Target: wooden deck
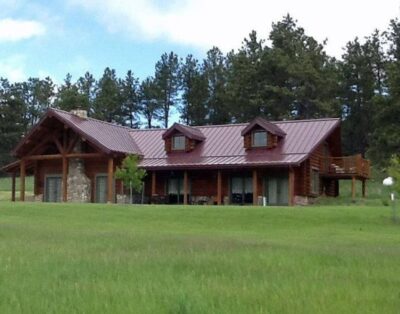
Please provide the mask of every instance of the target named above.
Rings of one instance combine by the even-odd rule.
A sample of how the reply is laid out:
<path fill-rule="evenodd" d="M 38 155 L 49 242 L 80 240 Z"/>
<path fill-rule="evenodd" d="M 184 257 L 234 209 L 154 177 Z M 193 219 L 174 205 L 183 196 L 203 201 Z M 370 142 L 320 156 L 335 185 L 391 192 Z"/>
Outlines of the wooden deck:
<path fill-rule="evenodd" d="M 334 157 L 326 157 L 320 159 L 320 172 L 321 176 L 325 177 L 343 179 L 352 179 L 354 178 L 362 180 L 369 179 L 370 177 L 370 161 L 365 159 L 359 154 L 354 156 Z"/>

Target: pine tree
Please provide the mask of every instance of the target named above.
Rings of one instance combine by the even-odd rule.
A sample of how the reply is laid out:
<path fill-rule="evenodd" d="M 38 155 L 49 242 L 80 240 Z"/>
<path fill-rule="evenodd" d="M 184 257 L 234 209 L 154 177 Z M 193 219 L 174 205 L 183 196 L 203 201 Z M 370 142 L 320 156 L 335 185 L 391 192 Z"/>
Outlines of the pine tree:
<path fill-rule="evenodd" d="M 103 75 L 98 82 L 96 90 L 96 98 L 94 104 L 94 117 L 98 119 L 110 122 L 114 122 L 123 125 L 125 118 L 122 109 L 121 83 L 116 76 L 116 73 L 114 69 L 106 68 L 104 71 Z"/>
<path fill-rule="evenodd" d="M 206 104 L 208 96 L 207 81 L 198 61 L 192 55 L 188 55 L 181 69 L 182 87 L 183 94 L 182 95 L 182 104 L 180 108 L 181 118 L 187 125 L 200 125 L 205 124 L 207 115 Z"/>
<path fill-rule="evenodd" d="M 134 76 L 133 71 L 129 70 L 126 75 L 124 80 L 123 80 L 121 85 L 122 89 L 121 93 L 122 99 L 122 106 L 123 114 L 127 121 L 126 123 L 132 128 L 138 128 L 140 123 L 139 112 L 140 108 L 139 97 L 139 79 Z"/>
<path fill-rule="evenodd" d="M 155 79 L 154 81 L 157 86 L 158 94 L 157 98 L 162 107 L 161 106 L 162 114 L 161 118 L 165 128 L 167 128 L 169 123 L 169 118 L 171 109 L 177 106 L 178 96 L 178 92 L 180 84 L 180 69 L 179 71 L 180 63 L 178 57 L 175 53 L 171 52 L 169 54 L 165 53 L 162 55 L 160 60 L 156 63 L 155 70 Z"/>
<path fill-rule="evenodd" d="M 157 85 L 152 77 L 148 77 L 141 83 L 140 88 L 140 110 L 142 114 L 146 121 L 147 128 L 152 128 L 154 127 L 153 123 L 155 120 L 159 120 L 162 114 L 162 106 L 159 102 L 157 97 L 160 93 Z"/>

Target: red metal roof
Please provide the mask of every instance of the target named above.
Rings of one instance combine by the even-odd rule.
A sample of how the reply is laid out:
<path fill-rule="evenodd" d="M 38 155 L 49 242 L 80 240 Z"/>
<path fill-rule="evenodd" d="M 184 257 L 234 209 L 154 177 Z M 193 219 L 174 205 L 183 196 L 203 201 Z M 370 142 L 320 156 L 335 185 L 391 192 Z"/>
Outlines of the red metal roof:
<path fill-rule="evenodd" d="M 206 138 L 205 137 L 200 130 L 194 127 L 184 125 L 176 123 L 175 122 L 172 126 L 163 133 L 162 138 L 165 139 L 171 135 L 176 130 L 178 131 L 187 137 L 194 140 L 202 141 Z"/>
<path fill-rule="evenodd" d="M 96 146 L 108 153 L 113 152 L 118 153 L 143 155 L 139 148 L 129 135 L 130 128 L 125 127 L 113 124 L 90 118 L 82 118 L 65 111 L 51 108 L 41 120 L 24 138 L 13 151 L 17 154 L 19 149 L 21 148 L 29 137 L 33 135 L 38 127 L 46 118 L 53 117 L 57 118 L 83 137 L 84 137 Z"/>
<path fill-rule="evenodd" d="M 258 126 L 267 131 L 271 133 L 280 137 L 285 137 L 286 133 L 278 126 L 262 118 L 258 117 L 252 121 L 241 131 L 241 135 L 245 135 L 246 134 L 250 131 L 256 126 Z"/>
<path fill-rule="evenodd" d="M 336 119 L 299 120 L 276 122 L 267 122 L 274 128 L 287 135 L 279 141 L 277 147 L 270 149 L 261 149 L 245 150 L 241 133 L 250 124 L 238 124 L 211 126 L 204 126 L 192 127 L 180 126 L 196 135 L 201 135 L 204 140 L 196 145 L 195 149 L 189 152 L 174 152 L 166 154 L 163 136 L 165 129 L 140 129 L 136 130 L 89 118 L 81 118 L 73 114 L 58 109 L 50 109 L 41 121 L 49 117 L 55 117 L 70 127 L 82 136 L 108 153 L 112 152 L 141 155 L 143 158 L 139 165 L 148 169 L 163 169 L 221 167 L 272 166 L 297 165 L 307 158 L 310 153 L 339 126 L 340 120 Z M 15 149 L 16 152 L 35 131 L 35 126 Z"/>
<path fill-rule="evenodd" d="M 192 152 L 178 152 L 167 154 L 164 149 L 164 143 L 161 135 L 166 131 L 162 129 L 140 130 L 132 130 L 130 134 L 142 152 L 144 157 L 140 166 L 150 169 L 169 168 L 179 168 L 186 167 L 190 168 L 251 166 L 258 165 L 271 166 L 296 165 L 303 161 L 339 124 L 339 119 L 318 119 L 314 120 L 300 120 L 277 122 L 272 123 L 286 133 L 286 137 L 280 140 L 277 147 L 269 150 L 261 149 L 245 150 L 243 144 L 242 130 L 249 124 L 240 124 L 213 126 L 201 126 L 197 127 L 207 139 L 197 145 Z"/>

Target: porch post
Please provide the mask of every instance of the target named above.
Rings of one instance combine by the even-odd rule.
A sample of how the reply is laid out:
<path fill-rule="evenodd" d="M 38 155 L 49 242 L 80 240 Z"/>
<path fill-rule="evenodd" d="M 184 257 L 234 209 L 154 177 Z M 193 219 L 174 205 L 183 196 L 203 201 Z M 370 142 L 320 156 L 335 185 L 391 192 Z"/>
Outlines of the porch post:
<path fill-rule="evenodd" d="M 114 161 L 112 157 L 111 156 L 108 160 L 108 178 L 107 183 L 108 187 L 107 192 L 107 202 L 109 203 L 113 203 L 113 175 Z"/>
<path fill-rule="evenodd" d="M 25 164 L 25 160 L 23 159 L 21 159 L 20 166 L 20 201 L 24 202 L 25 200 L 25 177 L 26 173 Z"/>
<path fill-rule="evenodd" d="M 362 197 L 365 198 L 366 196 L 366 181 L 364 178 L 362 181 Z"/>
<path fill-rule="evenodd" d="M 16 174 L 14 171 L 12 174 L 12 192 L 11 201 L 14 202 L 15 202 L 16 188 Z"/>
<path fill-rule="evenodd" d="M 156 172 L 154 171 L 152 171 L 152 181 L 151 192 L 151 196 L 157 195 L 156 194 Z"/>
<path fill-rule="evenodd" d="M 218 170 L 217 175 L 217 204 L 220 205 L 222 204 L 222 175 L 221 170 Z"/>
<path fill-rule="evenodd" d="M 289 196 L 288 200 L 289 202 L 289 206 L 293 206 L 294 204 L 294 182 L 295 184 L 294 175 L 294 170 L 291 166 L 289 169 L 289 178 L 288 182 L 289 186 L 288 190 L 289 192 Z"/>
<path fill-rule="evenodd" d="M 353 175 L 352 180 L 352 184 L 351 188 L 352 194 L 352 199 L 353 203 L 355 201 L 356 191 L 355 189 L 356 181 L 355 177 Z"/>
<path fill-rule="evenodd" d="M 258 188 L 257 171 L 255 168 L 253 171 L 253 183 L 252 181 L 253 189 L 253 205 L 258 205 Z"/>
<path fill-rule="evenodd" d="M 63 197 L 63 202 L 67 202 L 67 192 L 68 188 L 67 184 L 68 166 L 68 160 L 65 155 L 66 154 L 63 154 L 62 161 L 62 179 Z"/>
<path fill-rule="evenodd" d="M 188 190 L 188 174 L 186 169 L 184 172 L 184 197 L 183 202 L 184 200 L 184 205 L 187 205 L 188 203 L 188 196 L 187 198 Z"/>

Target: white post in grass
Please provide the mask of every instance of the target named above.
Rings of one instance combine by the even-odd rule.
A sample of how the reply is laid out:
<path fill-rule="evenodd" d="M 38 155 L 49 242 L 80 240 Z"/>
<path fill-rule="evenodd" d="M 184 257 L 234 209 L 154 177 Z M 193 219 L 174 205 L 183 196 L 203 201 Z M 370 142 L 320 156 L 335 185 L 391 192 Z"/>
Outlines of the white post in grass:
<path fill-rule="evenodd" d="M 392 188 L 391 192 L 390 197 L 392 205 L 393 217 L 393 221 L 396 222 L 397 222 L 396 206 L 395 201 L 395 194 Z M 389 187 L 389 188 L 393 186 L 394 185 L 394 181 L 392 177 L 388 177 L 383 180 L 383 185 Z"/>

